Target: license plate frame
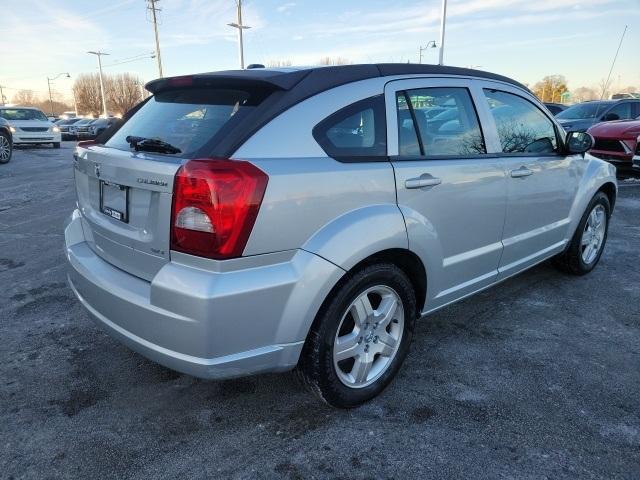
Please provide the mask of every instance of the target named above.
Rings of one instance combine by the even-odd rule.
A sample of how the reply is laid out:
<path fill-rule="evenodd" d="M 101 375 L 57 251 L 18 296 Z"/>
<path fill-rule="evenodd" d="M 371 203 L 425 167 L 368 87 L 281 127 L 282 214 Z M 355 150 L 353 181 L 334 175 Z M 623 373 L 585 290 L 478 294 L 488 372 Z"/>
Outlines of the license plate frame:
<path fill-rule="evenodd" d="M 102 180 L 100 180 L 100 212 L 112 219 L 125 223 L 129 223 L 129 191 L 130 187 Z M 115 199 L 118 191 L 125 197 L 123 198 Z M 105 204 L 105 193 L 107 197 L 107 204 Z"/>

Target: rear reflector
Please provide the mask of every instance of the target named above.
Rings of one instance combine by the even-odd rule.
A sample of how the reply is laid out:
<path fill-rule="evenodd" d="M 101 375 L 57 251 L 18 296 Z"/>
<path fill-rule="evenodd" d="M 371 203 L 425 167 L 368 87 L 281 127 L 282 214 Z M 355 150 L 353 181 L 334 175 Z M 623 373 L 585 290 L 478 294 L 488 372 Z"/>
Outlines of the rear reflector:
<path fill-rule="evenodd" d="M 178 171 L 175 178 L 172 210 L 171 249 L 189 254 L 216 259 L 227 259 L 241 256 L 255 221 L 267 186 L 268 176 L 254 165 L 248 162 L 225 159 L 188 160 Z"/>

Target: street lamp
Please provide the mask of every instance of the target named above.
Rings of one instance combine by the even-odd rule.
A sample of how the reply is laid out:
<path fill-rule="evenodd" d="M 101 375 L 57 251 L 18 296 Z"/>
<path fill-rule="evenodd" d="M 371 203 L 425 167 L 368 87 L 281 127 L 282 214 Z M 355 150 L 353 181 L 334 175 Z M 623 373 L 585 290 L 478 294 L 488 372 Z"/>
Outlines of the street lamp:
<path fill-rule="evenodd" d="M 432 40 L 428 42 L 426 46 L 420 46 L 419 49 L 419 63 L 422 64 L 422 59 L 423 51 L 428 49 L 431 48 L 436 48 L 437 46 L 435 41 L 433 40 Z"/>
<path fill-rule="evenodd" d="M 242 0 L 236 0 L 237 8 L 237 23 L 232 23 L 226 24 L 238 30 L 239 56 L 241 69 L 244 69 L 244 63 L 243 40 L 243 29 L 252 28 L 242 24 Z"/>
<path fill-rule="evenodd" d="M 50 105 L 51 116 L 56 116 L 54 115 L 52 99 L 51 86 L 51 82 L 55 80 L 61 76 L 66 75 L 66 78 L 70 78 L 70 74 L 67 72 L 62 72 L 64 73 L 60 73 L 54 77 L 51 78 L 46 76 L 48 84 L 48 89 Z"/>
<path fill-rule="evenodd" d="M 110 54 L 98 51 L 89 51 L 86 53 L 92 54 L 97 56 L 99 69 L 99 75 L 101 95 L 102 103 L 103 107 L 103 111 L 104 119 L 108 117 L 104 88 L 103 79 L 101 59 L 101 56 Z"/>

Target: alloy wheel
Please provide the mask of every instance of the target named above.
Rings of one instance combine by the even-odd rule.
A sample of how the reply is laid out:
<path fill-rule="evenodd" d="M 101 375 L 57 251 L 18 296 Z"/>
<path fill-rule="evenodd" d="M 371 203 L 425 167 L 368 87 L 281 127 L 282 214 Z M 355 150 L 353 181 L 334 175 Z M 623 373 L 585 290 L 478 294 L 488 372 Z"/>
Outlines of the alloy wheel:
<path fill-rule="evenodd" d="M 404 311 L 401 298 L 392 288 L 382 285 L 378 285 L 367 289 L 353 300 L 343 315 L 335 337 L 333 348 L 333 361 L 338 377 L 342 383 L 351 388 L 363 388 L 375 382 L 388 368 L 397 354 L 402 338 L 404 327 Z"/>
<path fill-rule="evenodd" d="M 587 266 L 595 261 L 602 247 L 606 231 L 607 218 L 605 209 L 603 205 L 598 204 L 591 211 L 587 219 L 581 240 L 582 259 Z"/>
<path fill-rule="evenodd" d="M 11 152 L 11 146 L 8 139 L 3 135 L 0 135 L 0 160 L 1 162 L 5 162 L 9 160 Z"/>

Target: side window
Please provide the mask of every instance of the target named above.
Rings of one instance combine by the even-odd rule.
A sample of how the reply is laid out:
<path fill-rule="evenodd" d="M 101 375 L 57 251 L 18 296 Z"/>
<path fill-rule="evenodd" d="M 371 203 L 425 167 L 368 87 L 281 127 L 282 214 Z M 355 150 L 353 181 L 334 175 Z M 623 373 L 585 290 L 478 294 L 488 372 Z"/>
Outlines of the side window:
<path fill-rule="evenodd" d="M 314 137 L 327 155 L 341 161 L 378 161 L 386 159 L 386 118 L 383 95 L 365 99 L 350 105 L 334 113 L 315 126 L 312 133 Z"/>
<path fill-rule="evenodd" d="M 631 102 L 623 102 L 616 105 L 606 112 L 604 116 L 611 120 L 624 119 L 628 119 L 632 118 L 631 113 Z M 613 117 L 615 114 L 617 118 Z"/>
<path fill-rule="evenodd" d="M 427 157 L 485 155 L 486 150 L 477 115 L 469 92 L 466 88 L 454 87 L 434 87 L 399 92 L 396 98 L 398 122 L 399 154 L 405 156 L 421 155 Z"/>
<path fill-rule="evenodd" d="M 558 152 L 558 145 L 555 128 L 550 119 L 537 107 L 532 103 L 517 95 L 493 89 L 484 89 L 491 113 L 495 121 L 503 153 L 547 154 Z"/>

